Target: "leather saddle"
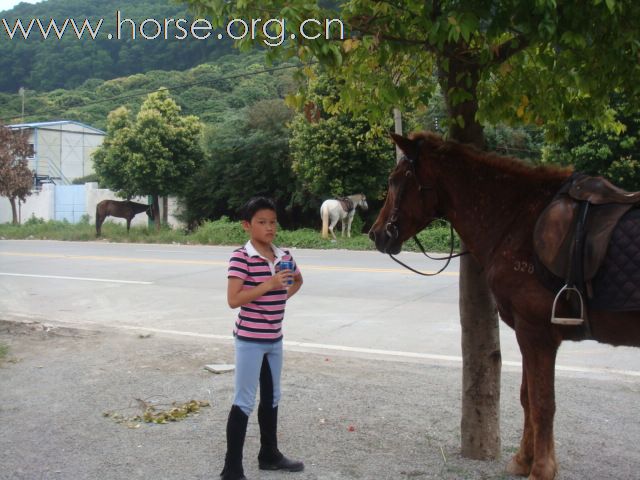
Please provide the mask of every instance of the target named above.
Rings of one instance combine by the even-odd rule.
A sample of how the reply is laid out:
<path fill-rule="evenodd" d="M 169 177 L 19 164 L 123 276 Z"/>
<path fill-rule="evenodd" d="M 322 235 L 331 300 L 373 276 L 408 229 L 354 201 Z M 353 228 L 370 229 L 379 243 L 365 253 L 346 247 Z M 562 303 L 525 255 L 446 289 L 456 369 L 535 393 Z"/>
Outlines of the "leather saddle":
<path fill-rule="evenodd" d="M 640 204 L 640 192 L 628 192 L 617 187 L 602 177 L 592 177 L 582 173 L 574 173 L 563 185 L 559 191 L 537 220 L 533 237 L 535 253 L 542 264 L 554 275 L 564 280 L 569 290 L 576 289 L 591 296 L 591 283 L 603 261 L 613 232 L 621 217 L 631 209 Z"/>
<path fill-rule="evenodd" d="M 340 202 L 340 203 L 343 210 L 348 213 L 349 212 L 355 208 L 353 201 L 347 197 L 339 197 L 335 199 Z"/>

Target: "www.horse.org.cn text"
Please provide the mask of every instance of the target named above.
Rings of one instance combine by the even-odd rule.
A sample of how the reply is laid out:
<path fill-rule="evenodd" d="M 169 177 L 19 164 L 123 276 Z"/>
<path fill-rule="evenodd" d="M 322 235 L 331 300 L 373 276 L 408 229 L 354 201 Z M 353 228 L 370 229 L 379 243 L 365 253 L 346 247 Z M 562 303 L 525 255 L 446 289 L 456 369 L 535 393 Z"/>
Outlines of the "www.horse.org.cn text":
<path fill-rule="evenodd" d="M 190 20 L 182 18 L 166 18 L 159 20 L 151 18 L 139 21 L 124 17 L 118 9 L 115 15 L 115 32 L 101 32 L 104 22 L 103 18 L 93 21 L 86 18 L 79 20 L 71 18 L 44 21 L 38 18 L 9 20 L 5 18 L 0 19 L 0 36 L 5 36 L 10 40 L 24 40 L 35 37 L 44 40 L 60 40 L 65 36 L 79 40 L 104 38 L 119 40 L 183 40 L 191 38 L 196 40 L 231 39 L 235 41 L 247 39 L 258 40 L 270 47 L 280 46 L 288 39 L 294 40 L 302 38 L 307 40 L 330 39 L 341 40 L 345 38 L 344 23 L 339 19 L 305 19 L 293 32 L 288 30 L 289 24 L 285 18 L 253 19 L 230 19 L 221 30 L 214 28 L 212 22 L 204 18 Z"/>

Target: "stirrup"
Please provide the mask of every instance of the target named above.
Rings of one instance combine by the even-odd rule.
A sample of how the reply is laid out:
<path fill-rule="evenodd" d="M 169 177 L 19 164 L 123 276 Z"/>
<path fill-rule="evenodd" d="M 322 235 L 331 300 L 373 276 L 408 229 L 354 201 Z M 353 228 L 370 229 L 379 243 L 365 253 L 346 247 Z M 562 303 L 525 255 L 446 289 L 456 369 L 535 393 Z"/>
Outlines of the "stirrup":
<path fill-rule="evenodd" d="M 564 325 L 572 325 L 574 326 L 583 324 L 585 320 L 584 313 L 584 303 L 582 295 L 580 291 L 576 287 L 572 287 L 566 284 L 555 296 L 552 308 L 551 317 L 551 323 L 555 324 Z M 556 308 L 557 300 L 564 291 L 568 292 L 575 292 L 580 300 L 580 315 L 578 318 L 572 317 L 556 317 Z"/>

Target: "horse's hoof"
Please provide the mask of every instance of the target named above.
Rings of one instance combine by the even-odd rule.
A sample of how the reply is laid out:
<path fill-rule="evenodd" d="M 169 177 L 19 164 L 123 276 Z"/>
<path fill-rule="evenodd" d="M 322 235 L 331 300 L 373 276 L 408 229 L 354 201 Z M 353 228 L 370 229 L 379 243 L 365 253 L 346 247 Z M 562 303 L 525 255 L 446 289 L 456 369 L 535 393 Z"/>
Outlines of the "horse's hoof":
<path fill-rule="evenodd" d="M 528 476 L 531 471 L 531 464 L 524 463 L 518 460 L 518 455 L 514 455 L 508 464 L 506 470 L 511 475 L 524 476 Z"/>
<path fill-rule="evenodd" d="M 527 480 L 551 480 L 555 479 L 557 471 L 556 465 L 554 461 L 550 461 L 543 464 L 538 464 L 534 465 Z"/>

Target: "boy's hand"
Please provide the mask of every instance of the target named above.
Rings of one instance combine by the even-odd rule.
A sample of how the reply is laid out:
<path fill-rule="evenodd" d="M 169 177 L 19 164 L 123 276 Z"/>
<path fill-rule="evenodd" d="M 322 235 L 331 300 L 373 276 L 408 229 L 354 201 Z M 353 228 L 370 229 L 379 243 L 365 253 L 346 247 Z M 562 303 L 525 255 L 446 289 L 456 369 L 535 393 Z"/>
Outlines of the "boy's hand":
<path fill-rule="evenodd" d="M 293 280 L 293 272 L 290 270 L 281 270 L 275 274 L 271 279 L 271 289 L 277 289 L 288 288 Z"/>

